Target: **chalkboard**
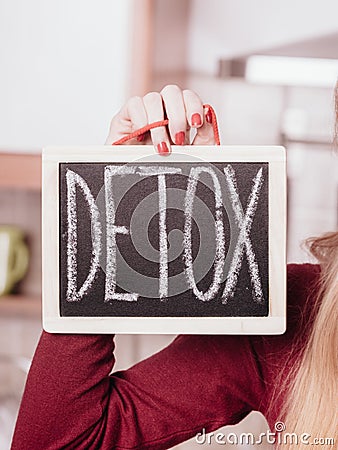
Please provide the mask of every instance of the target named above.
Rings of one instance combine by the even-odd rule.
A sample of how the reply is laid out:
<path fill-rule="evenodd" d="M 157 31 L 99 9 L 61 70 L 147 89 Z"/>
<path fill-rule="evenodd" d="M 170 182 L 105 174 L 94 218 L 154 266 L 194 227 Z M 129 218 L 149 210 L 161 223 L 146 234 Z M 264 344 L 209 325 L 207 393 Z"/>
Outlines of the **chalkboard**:
<path fill-rule="evenodd" d="M 121 146 L 115 147 L 48 148 L 44 150 L 43 163 L 43 254 L 43 277 L 44 329 L 53 332 L 139 333 L 235 333 L 276 334 L 285 331 L 285 157 L 283 147 L 174 147 L 170 157 L 157 156 L 151 146 Z"/>

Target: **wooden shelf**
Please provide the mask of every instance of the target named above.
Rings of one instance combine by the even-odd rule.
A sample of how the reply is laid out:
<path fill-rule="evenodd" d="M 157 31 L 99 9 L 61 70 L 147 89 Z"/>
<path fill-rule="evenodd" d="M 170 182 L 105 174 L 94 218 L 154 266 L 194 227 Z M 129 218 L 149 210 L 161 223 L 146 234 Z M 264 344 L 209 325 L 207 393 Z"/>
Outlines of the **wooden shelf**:
<path fill-rule="evenodd" d="M 41 319 L 42 308 L 41 307 L 41 296 L 35 296 L 37 297 L 22 295 L 9 295 L 7 296 L 0 297 L 0 318 L 6 317 L 17 318 L 30 318 Z"/>
<path fill-rule="evenodd" d="M 8 189 L 37 192 L 41 192 L 41 154 L 33 154 L 11 153 L 0 150 L 0 189 Z M 22 294 L 20 295 L 11 295 L 0 297 L 0 318 L 6 317 L 11 318 L 28 318 L 41 319 L 41 296 L 34 296 Z M 26 220 L 24 214 L 27 214 L 26 209 L 23 213 L 22 225 L 24 225 Z M 31 227 L 29 230 L 32 234 L 34 224 L 30 223 Z"/>
<path fill-rule="evenodd" d="M 41 191 L 41 155 L 35 154 L 0 153 L 0 187 L 4 188 L 21 189 L 35 191 Z"/>

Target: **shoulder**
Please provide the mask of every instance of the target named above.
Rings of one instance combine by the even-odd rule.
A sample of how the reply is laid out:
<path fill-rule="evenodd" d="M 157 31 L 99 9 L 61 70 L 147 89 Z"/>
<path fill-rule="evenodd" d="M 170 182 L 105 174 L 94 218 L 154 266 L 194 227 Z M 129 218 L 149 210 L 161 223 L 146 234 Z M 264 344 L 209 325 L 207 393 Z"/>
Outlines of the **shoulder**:
<path fill-rule="evenodd" d="M 287 268 L 287 322 L 288 328 L 295 323 L 306 325 L 306 320 L 311 314 L 316 302 L 320 285 L 320 280 L 321 270 L 319 265 L 313 264 L 289 264 Z"/>
<path fill-rule="evenodd" d="M 320 279 L 320 266 L 312 264 L 290 264 L 287 268 L 287 323 L 286 332 L 281 335 L 259 336 L 253 339 L 263 360 L 272 371 L 269 376 L 273 380 L 276 374 L 273 369 L 280 368 L 284 366 L 287 359 L 293 354 L 300 352 L 304 345 L 307 337 L 310 330 L 313 316 L 317 302 Z"/>
<path fill-rule="evenodd" d="M 312 322 L 317 309 L 318 302 L 317 302 L 320 283 L 320 266 L 312 264 L 290 264 L 287 268 L 287 323 L 286 332 L 282 335 L 262 336 L 257 339 L 262 345 L 261 351 L 268 360 L 273 360 L 273 366 L 283 367 L 286 361 L 291 355 L 296 356 L 302 351 L 310 331 Z"/>
<path fill-rule="evenodd" d="M 291 369 L 299 359 L 304 349 L 310 332 L 312 328 L 312 324 L 317 311 L 321 271 L 319 265 L 311 264 L 289 264 L 287 268 L 287 327 L 286 331 L 283 335 L 275 336 L 262 336 L 257 339 L 265 376 L 266 390 L 266 396 L 264 406 L 262 411 L 266 416 L 271 426 L 278 417 L 283 397 L 283 381 L 288 375 Z"/>
<path fill-rule="evenodd" d="M 321 270 L 319 264 L 289 264 L 287 267 L 287 278 L 288 294 L 293 292 L 294 290 L 301 291 L 307 291 L 312 288 L 318 283 L 320 275 Z"/>

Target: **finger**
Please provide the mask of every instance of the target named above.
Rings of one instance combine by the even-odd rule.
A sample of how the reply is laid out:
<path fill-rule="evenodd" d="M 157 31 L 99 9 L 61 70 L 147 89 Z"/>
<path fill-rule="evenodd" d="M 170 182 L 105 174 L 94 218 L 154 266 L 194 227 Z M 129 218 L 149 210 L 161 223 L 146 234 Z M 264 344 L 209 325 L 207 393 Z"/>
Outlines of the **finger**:
<path fill-rule="evenodd" d="M 184 101 L 182 91 L 178 86 L 174 85 L 167 85 L 162 89 L 161 94 L 165 108 L 166 114 L 169 122 L 168 125 L 170 137 L 172 141 L 177 145 L 184 145 L 186 142 L 187 131 L 188 125 L 186 118 L 186 114 Z"/>
<path fill-rule="evenodd" d="M 132 133 L 146 126 L 148 121 L 146 110 L 143 101 L 141 97 L 132 97 L 127 104 L 127 114 L 131 121 Z M 142 134 L 137 137 L 136 140 L 139 143 L 145 141 L 147 134 Z M 130 141 L 129 143 L 135 143 Z"/>
<path fill-rule="evenodd" d="M 194 92 L 190 90 L 183 90 L 183 97 L 185 105 L 186 115 L 187 121 L 190 127 L 194 128 L 198 128 L 202 126 L 204 122 L 203 109 L 203 104 L 201 100 L 198 95 Z"/>
<path fill-rule="evenodd" d="M 147 116 L 143 102 L 141 97 L 134 97 L 130 98 L 117 115 L 113 118 L 111 122 L 109 134 L 105 144 L 111 144 L 118 140 L 135 131 L 147 125 Z M 132 143 L 128 140 L 128 144 Z"/>
<path fill-rule="evenodd" d="M 164 119 L 164 110 L 163 103 L 161 95 L 157 92 L 151 92 L 143 97 L 143 101 L 145 109 L 147 116 L 147 120 L 149 124 L 155 122 L 160 121 Z M 153 144 L 158 153 L 162 155 L 168 155 L 171 150 L 169 137 L 165 127 L 161 126 L 153 129 L 150 131 Z"/>
<path fill-rule="evenodd" d="M 198 128 L 196 134 L 192 143 L 192 145 L 215 145 L 215 139 L 213 126 L 211 122 L 210 111 L 209 113 L 208 108 L 204 108 L 204 115 L 205 119 L 202 126 Z"/>

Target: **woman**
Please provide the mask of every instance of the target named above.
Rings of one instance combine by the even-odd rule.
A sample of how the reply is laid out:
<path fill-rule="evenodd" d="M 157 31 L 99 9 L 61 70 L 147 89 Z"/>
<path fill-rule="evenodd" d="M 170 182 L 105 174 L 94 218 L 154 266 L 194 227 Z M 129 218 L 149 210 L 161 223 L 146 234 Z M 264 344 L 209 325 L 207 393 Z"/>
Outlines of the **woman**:
<path fill-rule="evenodd" d="M 179 336 L 167 348 L 127 370 L 110 374 L 113 367 L 113 337 L 106 335 L 54 335 L 43 332 L 29 374 L 18 418 L 12 446 L 12 450 L 83 449 L 167 449 L 202 432 L 210 432 L 224 425 L 237 423 L 253 410 L 261 411 L 267 418 L 272 432 L 277 421 L 284 421 L 288 433 L 296 433 L 299 438 L 306 433 L 312 436 L 303 439 L 310 444 L 316 438 L 335 438 L 337 443 L 337 371 L 338 259 L 338 232 L 313 240 L 310 246 L 321 265 L 289 265 L 288 270 L 288 319 L 287 332 L 281 336 Z M 188 90 L 182 91 L 176 86 L 167 86 L 159 93 L 151 93 L 142 98 L 132 98 L 112 120 L 107 145 L 150 123 L 169 118 L 168 128 L 159 127 L 132 142 L 153 143 L 158 153 L 169 154 L 171 142 L 180 145 L 187 142 L 190 128 L 197 129 L 193 144 L 214 144 L 210 114 L 196 94 Z M 309 447 L 307 442 L 279 447 L 304 449 Z M 330 443 L 317 448 L 334 448 Z"/>

